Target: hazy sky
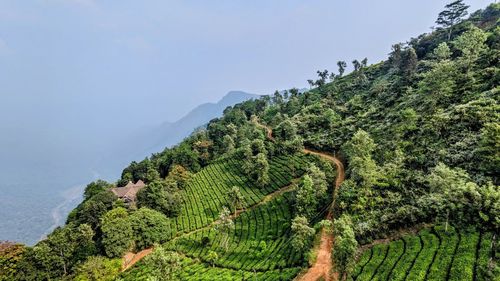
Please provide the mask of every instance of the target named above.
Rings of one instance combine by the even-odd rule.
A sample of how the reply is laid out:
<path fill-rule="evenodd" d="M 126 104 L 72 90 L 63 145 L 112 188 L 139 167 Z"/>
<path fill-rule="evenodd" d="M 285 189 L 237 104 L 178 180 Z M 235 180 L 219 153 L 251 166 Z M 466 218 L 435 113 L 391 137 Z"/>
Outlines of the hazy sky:
<path fill-rule="evenodd" d="M 336 60 L 367 57 L 371 63 L 384 59 L 392 43 L 406 40 L 429 30 L 439 12 L 447 1 L 427 0 L 404 1 L 396 0 L 360 1 L 320 0 L 306 1 L 287 0 L 277 1 L 159 1 L 35 0 L 0 0 L 0 126 L 19 126 L 42 125 L 58 128 L 94 126 L 103 130 L 124 129 L 168 120 L 173 121 L 201 102 L 215 101 L 230 90 L 241 90 L 258 93 L 269 93 L 277 89 L 306 86 L 305 80 L 312 77 L 317 69 L 334 69 Z M 471 11 L 485 6 L 492 1 L 481 0 L 470 1 Z"/>

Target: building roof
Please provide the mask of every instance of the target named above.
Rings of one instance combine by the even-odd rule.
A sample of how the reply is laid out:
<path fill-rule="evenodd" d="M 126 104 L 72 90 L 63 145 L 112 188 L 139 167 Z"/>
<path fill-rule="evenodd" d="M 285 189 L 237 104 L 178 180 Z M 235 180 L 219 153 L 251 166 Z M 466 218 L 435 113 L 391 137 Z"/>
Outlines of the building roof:
<path fill-rule="evenodd" d="M 130 181 L 129 182 L 126 186 L 113 188 L 111 190 L 117 197 L 122 198 L 129 201 L 135 201 L 136 196 L 137 192 L 146 186 L 144 182 L 141 180 L 135 183 L 135 184 Z"/>

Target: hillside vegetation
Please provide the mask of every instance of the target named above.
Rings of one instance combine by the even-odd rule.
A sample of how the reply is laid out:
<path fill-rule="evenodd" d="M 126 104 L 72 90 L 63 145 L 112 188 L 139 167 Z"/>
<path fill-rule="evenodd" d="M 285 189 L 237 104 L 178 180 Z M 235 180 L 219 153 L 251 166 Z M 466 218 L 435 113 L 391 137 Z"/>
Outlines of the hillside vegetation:
<path fill-rule="evenodd" d="M 363 253 L 348 280 L 490 280 L 494 277 L 491 271 L 490 264 L 492 253 L 495 249 L 494 235 L 490 232 L 482 233 L 472 230 L 458 231 L 452 227 L 436 226 L 430 229 L 423 229 L 416 235 L 406 235 L 388 244 L 378 244 Z M 495 280 L 499 279 L 497 275 Z"/>
<path fill-rule="evenodd" d="M 335 274 L 321 272 L 322 279 L 375 280 L 499 280 L 498 234 L 500 229 L 500 108 L 499 103 L 500 83 L 500 4 L 493 4 L 464 18 L 466 7 L 462 1 L 454 1 L 440 14 L 436 31 L 393 46 L 388 60 L 370 66 L 367 59 L 353 60 L 354 71 L 344 76 L 347 63 L 340 60 L 338 72 L 318 71 L 318 79 L 310 80 L 311 90 L 303 93 L 293 89 L 228 107 L 221 118 L 215 119 L 177 145 L 126 167 L 116 184 L 99 181 L 87 185 L 83 201 L 69 216 L 66 223 L 32 248 L 6 242 L 0 249 L 0 280 L 273 280 L 307 279 L 319 256 L 316 249 L 330 251 Z M 130 204 L 118 199 L 109 189 L 141 180 L 147 184 Z M 145 257 L 132 265 L 122 264 L 122 256 L 146 249 Z M 343 161 L 345 168 L 345 181 L 342 172 L 331 159 Z M 401 236 L 409 228 L 418 233 Z"/>

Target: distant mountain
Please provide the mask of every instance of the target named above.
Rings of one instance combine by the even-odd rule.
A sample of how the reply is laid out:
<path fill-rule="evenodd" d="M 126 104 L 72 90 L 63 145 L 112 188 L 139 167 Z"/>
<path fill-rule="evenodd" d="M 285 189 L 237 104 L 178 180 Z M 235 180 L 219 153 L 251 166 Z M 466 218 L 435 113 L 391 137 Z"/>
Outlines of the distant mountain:
<path fill-rule="evenodd" d="M 177 121 L 172 123 L 168 122 L 163 123 L 159 128 L 154 128 L 150 136 L 149 146 L 146 149 L 147 154 L 160 151 L 166 147 L 174 145 L 178 143 L 183 139 L 188 136 L 197 128 L 207 123 L 212 119 L 222 116 L 224 109 L 228 107 L 244 101 L 260 97 L 259 95 L 247 93 L 242 91 L 229 91 L 218 103 L 205 103 L 200 105 L 192 110 L 186 115 Z"/>
<path fill-rule="evenodd" d="M 118 144 L 114 145 L 111 154 L 104 157 L 97 166 L 99 171 L 111 179 L 116 177 L 116 171 L 134 160 L 141 160 L 154 152 L 162 151 L 165 147 L 169 147 L 178 143 L 188 136 L 197 128 L 206 124 L 214 118 L 222 116 L 224 109 L 228 107 L 244 101 L 259 98 L 260 95 L 239 91 L 229 91 L 221 100 L 216 103 L 205 103 L 198 106 L 192 110 L 182 118 L 174 122 L 165 122 L 156 127 L 152 127 L 141 130 L 126 138 Z"/>

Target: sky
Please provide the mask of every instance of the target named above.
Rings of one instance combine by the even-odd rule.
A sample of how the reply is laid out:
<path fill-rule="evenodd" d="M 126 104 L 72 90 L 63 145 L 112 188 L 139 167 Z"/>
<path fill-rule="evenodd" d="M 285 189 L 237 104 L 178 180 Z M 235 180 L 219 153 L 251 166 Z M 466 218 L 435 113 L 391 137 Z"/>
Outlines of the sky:
<path fill-rule="evenodd" d="M 307 86 L 305 81 L 313 76 L 318 69 L 335 69 L 336 61 L 368 57 L 369 62 L 377 62 L 385 58 L 392 44 L 429 31 L 438 13 L 448 1 L 426 0 L 411 1 L 379 0 L 350 1 L 324 0 L 301 1 L 295 0 L 260 1 L 219 0 L 215 1 L 153 1 L 41 0 L 0 0 L 0 127 L 27 127 L 36 126 L 55 131 L 64 128 L 70 134 L 84 127 L 93 127 L 92 134 L 102 134 L 115 130 L 128 130 L 165 121 L 174 121 L 200 103 L 219 100 L 229 90 L 242 90 L 255 93 L 266 94 L 278 89 Z M 485 6 L 492 1 L 469 0 L 471 11 Z"/>

